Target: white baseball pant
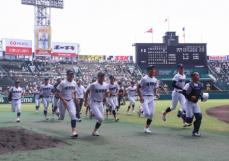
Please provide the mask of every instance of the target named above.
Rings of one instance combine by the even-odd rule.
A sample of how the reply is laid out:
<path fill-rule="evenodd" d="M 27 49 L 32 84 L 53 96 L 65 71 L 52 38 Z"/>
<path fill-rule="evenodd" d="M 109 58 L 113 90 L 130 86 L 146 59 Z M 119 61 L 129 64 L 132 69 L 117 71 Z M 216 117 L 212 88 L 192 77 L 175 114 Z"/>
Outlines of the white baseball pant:
<path fill-rule="evenodd" d="M 179 101 L 181 109 L 183 110 L 181 111 L 186 111 L 186 106 L 185 102 L 186 104 L 186 99 L 184 95 L 176 91 L 173 91 L 172 94 L 172 105 L 170 107 L 171 110 L 174 110 L 176 107 L 178 103 L 178 101 Z"/>
<path fill-rule="evenodd" d="M 20 113 L 21 111 L 21 99 L 16 99 L 18 100 L 12 100 L 11 103 L 12 112 Z"/>
<path fill-rule="evenodd" d="M 135 103 L 136 97 L 134 97 L 128 96 L 129 104 L 130 106 L 135 105 Z"/>
<path fill-rule="evenodd" d="M 151 119 L 152 120 L 154 113 L 154 96 L 143 96 L 144 102 L 142 103 L 142 107 L 144 116 L 148 119 Z"/>
<path fill-rule="evenodd" d="M 60 99 L 58 103 L 59 104 L 60 118 L 62 120 L 64 120 L 65 116 L 66 108 L 67 110 L 71 119 L 72 120 L 76 120 L 76 109 L 75 104 L 73 100 L 67 101 L 67 107 L 65 107 L 62 101 Z"/>
<path fill-rule="evenodd" d="M 193 117 L 195 113 L 201 113 L 201 110 L 198 104 L 190 101 L 186 101 L 186 117 L 191 118 Z"/>
<path fill-rule="evenodd" d="M 103 102 L 101 102 L 91 101 L 90 108 L 91 106 L 91 110 L 94 115 L 96 119 L 99 123 L 102 123 L 104 119 L 104 113 Z"/>

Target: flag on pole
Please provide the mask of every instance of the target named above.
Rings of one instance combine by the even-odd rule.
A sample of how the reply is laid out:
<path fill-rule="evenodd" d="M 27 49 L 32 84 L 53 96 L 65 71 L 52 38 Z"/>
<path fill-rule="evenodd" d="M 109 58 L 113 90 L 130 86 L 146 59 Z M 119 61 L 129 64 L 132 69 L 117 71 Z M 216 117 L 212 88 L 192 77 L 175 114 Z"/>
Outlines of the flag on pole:
<path fill-rule="evenodd" d="M 151 28 L 147 30 L 146 33 L 153 33 L 153 28 Z"/>

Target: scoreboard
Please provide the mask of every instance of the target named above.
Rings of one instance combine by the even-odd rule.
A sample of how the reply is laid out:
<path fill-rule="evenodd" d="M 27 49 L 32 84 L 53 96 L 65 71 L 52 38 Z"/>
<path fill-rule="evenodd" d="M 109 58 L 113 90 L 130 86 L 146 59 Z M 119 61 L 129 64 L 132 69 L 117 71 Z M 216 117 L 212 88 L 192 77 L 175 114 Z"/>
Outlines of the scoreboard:
<path fill-rule="evenodd" d="M 150 65 L 155 65 L 158 67 L 173 67 L 180 63 L 185 64 L 183 65 L 191 67 L 198 66 L 206 66 L 207 64 L 207 59 L 206 44 L 202 43 L 197 44 L 185 43 L 179 43 L 175 45 L 168 45 L 164 43 L 136 43 L 135 46 L 136 53 L 135 54 L 136 62 L 141 68 L 145 68 Z"/>

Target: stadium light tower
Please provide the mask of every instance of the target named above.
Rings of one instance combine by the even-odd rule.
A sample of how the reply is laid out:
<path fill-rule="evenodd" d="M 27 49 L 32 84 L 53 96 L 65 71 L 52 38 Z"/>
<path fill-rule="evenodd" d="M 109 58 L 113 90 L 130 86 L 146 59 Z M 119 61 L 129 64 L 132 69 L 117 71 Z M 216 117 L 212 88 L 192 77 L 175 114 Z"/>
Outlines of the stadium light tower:
<path fill-rule="evenodd" d="M 34 33 L 35 39 L 34 37 L 35 43 L 35 54 L 39 56 L 39 55 L 46 56 L 50 55 L 51 49 L 51 8 L 62 9 L 63 9 L 63 0 L 21 0 L 21 3 L 24 5 L 30 5 L 34 6 Z"/>

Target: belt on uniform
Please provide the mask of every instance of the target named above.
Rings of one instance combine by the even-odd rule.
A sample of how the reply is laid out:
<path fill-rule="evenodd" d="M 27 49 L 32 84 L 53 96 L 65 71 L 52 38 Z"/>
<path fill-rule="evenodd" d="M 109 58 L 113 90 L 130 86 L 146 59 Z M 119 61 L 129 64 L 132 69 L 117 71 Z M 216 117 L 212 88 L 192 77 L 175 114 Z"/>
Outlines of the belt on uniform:
<path fill-rule="evenodd" d="M 97 102 L 100 103 L 104 101 L 101 101 L 93 100 L 93 102 Z"/>
<path fill-rule="evenodd" d="M 111 95 L 111 97 L 115 97 L 117 95 Z"/>
<path fill-rule="evenodd" d="M 72 100 L 72 99 L 69 100 L 65 99 L 64 100 L 68 102 Z"/>
<path fill-rule="evenodd" d="M 142 95 L 144 96 L 148 96 L 149 97 L 154 95 Z"/>
<path fill-rule="evenodd" d="M 21 98 L 17 99 L 11 99 L 14 100 L 20 100 Z"/>

